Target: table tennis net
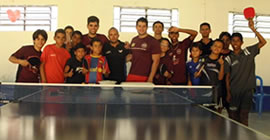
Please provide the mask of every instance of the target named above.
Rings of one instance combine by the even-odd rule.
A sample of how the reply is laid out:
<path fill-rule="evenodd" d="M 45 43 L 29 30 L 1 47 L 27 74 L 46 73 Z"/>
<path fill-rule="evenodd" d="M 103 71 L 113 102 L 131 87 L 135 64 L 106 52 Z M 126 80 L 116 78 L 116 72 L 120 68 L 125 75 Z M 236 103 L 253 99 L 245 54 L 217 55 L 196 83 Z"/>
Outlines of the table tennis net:
<path fill-rule="evenodd" d="M 54 84 L 12 83 L 2 83 L 0 86 L 0 100 L 7 102 L 29 102 L 52 103 L 68 103 L 91 104 L 165 104 L 169 105 L 180 104 L 216 104 L 216 92 L 212 86 L 168 86 L 146 85 L 109 85 L 87 84 Z"/>

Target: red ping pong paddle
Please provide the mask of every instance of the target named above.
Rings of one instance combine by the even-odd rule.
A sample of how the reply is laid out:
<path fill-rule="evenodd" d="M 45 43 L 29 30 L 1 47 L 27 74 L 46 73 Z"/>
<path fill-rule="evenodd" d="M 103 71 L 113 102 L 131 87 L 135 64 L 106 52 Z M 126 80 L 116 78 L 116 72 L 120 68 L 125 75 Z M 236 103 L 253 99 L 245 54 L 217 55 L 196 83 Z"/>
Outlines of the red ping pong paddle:
<path fill-rule="evenodd" d="M 252 19 L 255 17 L 255 11 L 253 7 L 247 7 L 249 8 L 245 8 L 243 12 L 245 17 L 247 20 Z"/>

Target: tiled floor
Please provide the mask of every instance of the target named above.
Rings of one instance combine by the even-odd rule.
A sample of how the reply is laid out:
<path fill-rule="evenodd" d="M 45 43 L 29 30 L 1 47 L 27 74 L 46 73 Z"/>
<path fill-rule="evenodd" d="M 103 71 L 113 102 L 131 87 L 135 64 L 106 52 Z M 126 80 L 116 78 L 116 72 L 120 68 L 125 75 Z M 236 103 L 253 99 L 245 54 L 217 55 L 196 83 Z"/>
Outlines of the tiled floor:
<path fill-rule="evenodd" d="M 263 112 L 261 117 L 259 117 L 258 113 L 253 112 L 249 114 L 249 127 L 255 130 L 263 133 L 269 136 L 270 138 L 270 112 Z M 227 116 L 227 113 L 224 109 L 222 112 L 223 115 Z"/>
<path fill-rule="evenodd" d="M 250 127 L 263 133 L 269 136 L 270 136 L 270 112 L 264 112 L 260 118 L 259 115 L 256 113 L 250 113 L 249 118 L 249 127 Z"/>

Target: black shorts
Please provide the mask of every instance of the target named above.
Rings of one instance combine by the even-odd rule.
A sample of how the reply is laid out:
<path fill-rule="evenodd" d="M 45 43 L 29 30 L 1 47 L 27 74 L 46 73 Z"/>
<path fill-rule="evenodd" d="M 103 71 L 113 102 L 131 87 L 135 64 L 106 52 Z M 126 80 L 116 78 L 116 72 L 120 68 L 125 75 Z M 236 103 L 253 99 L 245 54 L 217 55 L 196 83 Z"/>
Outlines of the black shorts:
<path fill-rule="evenodd" d="M 231 93 L 232 99 L 231 97 L 230 108 L 231 111 L 242 110 L 250 110 L 252 108 L 253 102 L 252 103 L 253 98 L 253 94 L 254 90 L 248 90 L 238 93 Z"/>

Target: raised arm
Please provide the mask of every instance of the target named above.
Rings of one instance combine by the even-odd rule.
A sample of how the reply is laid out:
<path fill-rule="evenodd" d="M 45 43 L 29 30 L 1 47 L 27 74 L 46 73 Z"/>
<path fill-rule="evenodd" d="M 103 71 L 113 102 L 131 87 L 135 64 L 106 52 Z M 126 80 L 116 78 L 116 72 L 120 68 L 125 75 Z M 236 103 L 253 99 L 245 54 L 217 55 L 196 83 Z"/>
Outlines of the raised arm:
<path fill-rule="evenodd" d="M 197 31 L 190 29 L 186 29 L 174 27 L 171 27 L 171 31 L 174 32 L 181 32 L 186 33 L 190 35 L 190 39 L 193 40 L 194 40 L 198 33 Z"/>
<path fill-rule="evenodd" d="M 218 79 L 221 80 L 223 79 L 224 75 L 224 62 L 223 57 L 220 57 L 218 61 L 220 65 L 220 69 Z"/>
<path fill-rule="evenodd" d="M 267 43 L 267 42 L 262 35 L 258 32 L 257 31 L 254 26 L 254 21 L 251 19 L 248 20 L 249 26 L 249 28 L 254 32 L 257 37 L 259 41 L 259 43 L 258 47 L 261 48 Z"/>

